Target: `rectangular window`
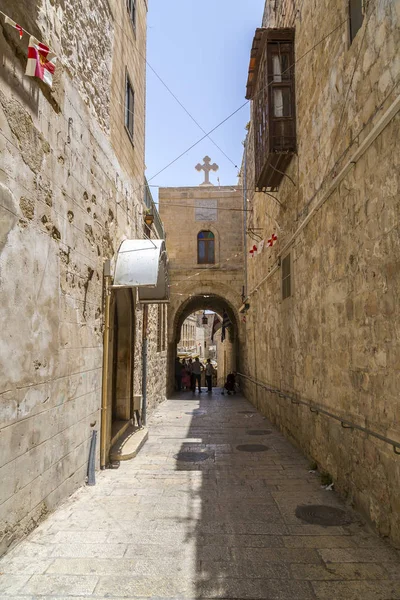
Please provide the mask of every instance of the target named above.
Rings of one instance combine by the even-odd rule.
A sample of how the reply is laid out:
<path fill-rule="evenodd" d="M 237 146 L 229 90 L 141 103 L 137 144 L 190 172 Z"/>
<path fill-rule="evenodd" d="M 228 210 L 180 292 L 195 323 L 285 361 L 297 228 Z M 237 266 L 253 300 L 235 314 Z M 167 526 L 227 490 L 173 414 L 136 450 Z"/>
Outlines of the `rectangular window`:
<path fill-rule="evenodd" d="M 352 43 L 357 33 L 361 27 L 364 19 L 364 12 L 363 8 L 364 0 L 349 0 L 349 7 L 350 29 L 350 43 Z"/>
<path fill-rule="evenodd" d="M 282 298 L 283 300 L 291 296 L 291 264 L 290 253 L 282 261 Z"/>
<path fill-rule="evenodd" d="M 201 231 L 198 235 L 198 264 L 215 264 L 215 241 L 214 234 L 210 231 Z"/>
<path fill-rule="evenodd" d="M 291 117 L 291 92 L 290 88 L 281 88 L 275 87 L 273 91 L 273 97 L 274 117 Z"/>
<path fill-rule="evenodd" d="M 126 88 L 125 111 L 125 125 L 132 142 L 134 137 L 134 92 L 128 76 L 126 74 Z"/>
<path fill-rule="evenodd" d="M 127 8 L 133 27 L 136 28 L 136 0 L 127 0 L 126 5 L 127 3 Z"/>

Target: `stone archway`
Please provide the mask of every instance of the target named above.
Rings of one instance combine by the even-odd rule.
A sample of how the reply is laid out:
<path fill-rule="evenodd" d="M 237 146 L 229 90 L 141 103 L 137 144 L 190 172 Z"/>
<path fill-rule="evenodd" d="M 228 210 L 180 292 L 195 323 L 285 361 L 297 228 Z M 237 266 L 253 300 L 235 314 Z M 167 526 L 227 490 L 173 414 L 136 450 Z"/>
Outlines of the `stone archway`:
<path fill-rule="evenodd" d="M 174 363 L 182 324 L 189 315 L 199 310 L 209 310 L 221 315 L 226 311 L 233 325 L 230 334 L 232 357 L 228 364 L 236 370 L 239 370 L 241 362 L 241 343 L 243 335 L 242 324 L 240 319 L 239 310 L 241 303 L 241 297 L 226 286 L 220 284 L 216 286 L 215 282 L 202 282 L 191 289 L 181 290 L 176 297 L 172 296 L 169 316 L 167 388 L 170 393 L 174 387 Z"/>

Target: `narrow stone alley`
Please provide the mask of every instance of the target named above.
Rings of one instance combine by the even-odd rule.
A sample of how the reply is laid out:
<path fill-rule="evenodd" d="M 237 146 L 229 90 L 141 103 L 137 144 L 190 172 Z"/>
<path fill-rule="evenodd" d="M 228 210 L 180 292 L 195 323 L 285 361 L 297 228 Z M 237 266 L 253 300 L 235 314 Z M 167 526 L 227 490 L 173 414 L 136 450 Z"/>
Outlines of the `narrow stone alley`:
<path fill-rule="evenodd" d="M 321 599 L 370 600 L 394 600 L 400 598 L 400 554 L 371 532 L 358 516 L 345 507 L 334 492 L 323 489 L 316 473 L 310 472 L 308 461 L 241 396 L 221 396 L 217 389 L 211 396 L 187 393 L 165 402 L 152 414 L 149 424 L 150 439 L 136 459 L 98 474 L 96 486 L 80 489 L 23 541 L 0 561 L 0 600 L 8 598 L 26 600 L 39 597 L 142 598 L 235 598 L 283 600 Z M 322 509 L 307 509 L 300 519 L 296 514 L 303 505 L 326 507 Z M 312 517 L 317 524 L 310 524 L 302 519 Z"/>

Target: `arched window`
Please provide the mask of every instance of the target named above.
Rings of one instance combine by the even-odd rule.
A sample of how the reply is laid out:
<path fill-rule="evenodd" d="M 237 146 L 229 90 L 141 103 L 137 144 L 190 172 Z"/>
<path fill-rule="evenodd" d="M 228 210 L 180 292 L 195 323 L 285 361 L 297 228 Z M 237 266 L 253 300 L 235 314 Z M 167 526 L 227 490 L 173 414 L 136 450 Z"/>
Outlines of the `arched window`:
<path fill-rule="evenodd" d="M 198 243 L 198 264 L 215 264 L 215 241 L 214 234 L 210 231 L 200 231 L 197 237 Z"/>

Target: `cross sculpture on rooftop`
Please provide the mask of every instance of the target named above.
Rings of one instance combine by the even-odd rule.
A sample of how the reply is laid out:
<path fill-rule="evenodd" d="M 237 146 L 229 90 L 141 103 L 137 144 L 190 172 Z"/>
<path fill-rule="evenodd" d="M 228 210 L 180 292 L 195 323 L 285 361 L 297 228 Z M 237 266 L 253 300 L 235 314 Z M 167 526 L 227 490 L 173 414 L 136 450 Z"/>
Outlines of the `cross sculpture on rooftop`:
<path fill-rule="evenodd" d="M 205 178 L 204 182 L 199 185 L 206 186 L 211 186 L 213 185 L 210 181 L 209 177 L 210 171 L 217 171 L 220 167 L 215 163 L 211 165 L 210 162 L 211 162 L 211 158 L 207 156 L 205 156 L 203 160 L 204 160 L 204 164 L 202 166 L 199 162 L 195 167 L 198 172 L 203 170 L 205 174 Z"/>

